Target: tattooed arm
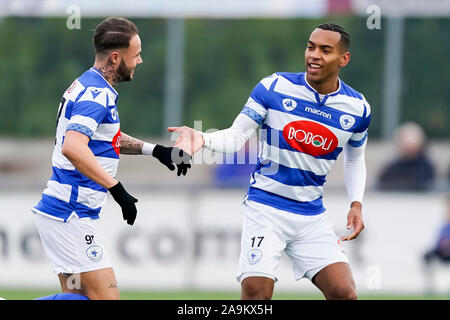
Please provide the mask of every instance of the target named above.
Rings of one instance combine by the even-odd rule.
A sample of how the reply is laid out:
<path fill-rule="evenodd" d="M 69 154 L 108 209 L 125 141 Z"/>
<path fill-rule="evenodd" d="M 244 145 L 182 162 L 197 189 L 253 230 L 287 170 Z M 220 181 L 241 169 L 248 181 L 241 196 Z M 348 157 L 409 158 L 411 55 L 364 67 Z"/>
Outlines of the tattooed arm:
<path fill-rule="evenodd" d="M 156 158 L 171 171 L 175 170 L 175 164 L 178 169 L 177 174 L 179 177 L 181 174 L 186 175 L 187 171 L 191 166 L 189 162 L 191 157 L 178 148 L 170 147 L 166 147 L 158 144 L 156 145 L 138 139 L 130 136 L 122 132 L 120 146 L 120 153 L 130 155 L 151 155 Z"/>
<path fill-rule="evenodd" d="M 120 153 L 122 154 L 135 155 L 143 155 L 142 151 L 144 143 L 144 141 L 142 141 L 136 138 L 130 136 L 122 132 L 121 134 L 120 145 Z"/>

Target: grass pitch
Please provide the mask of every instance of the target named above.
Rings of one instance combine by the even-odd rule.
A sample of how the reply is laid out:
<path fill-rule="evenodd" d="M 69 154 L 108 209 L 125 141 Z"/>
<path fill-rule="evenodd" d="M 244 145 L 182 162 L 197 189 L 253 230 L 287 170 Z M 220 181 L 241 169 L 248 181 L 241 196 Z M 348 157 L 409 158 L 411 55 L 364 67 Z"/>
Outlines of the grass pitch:
<path fill-rule="evenodd" d="M 125 290 L 121 292 L 121 299 L 126 300 L 240 300 L 240 292 L 221 292 L 199 291 L 127 291 Z M 40 297 L 61 292 L 57 289 L 51 290 L 37 290 L 15 289 L 4 289 L 0 288 L 0 297 L 10 300 L 31 300 Z M 419 295 L 397 294 L 375 294 L 373 295 L 359 295 L 359 300 L 450 300 L 450 295 Z M 290 292 L 274 292 L 273 300 L 324 300 L 323 296 L 319 294 L 310 294 Z"/>

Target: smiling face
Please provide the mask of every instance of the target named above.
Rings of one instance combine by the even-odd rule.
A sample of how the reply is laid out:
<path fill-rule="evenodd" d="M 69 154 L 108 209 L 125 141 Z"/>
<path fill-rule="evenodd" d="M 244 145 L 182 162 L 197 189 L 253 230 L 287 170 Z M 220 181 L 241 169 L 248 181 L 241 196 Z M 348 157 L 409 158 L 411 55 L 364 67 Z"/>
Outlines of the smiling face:
<path fill-rule="evenodd" d="M 310 35 L 305 52 L 305 66 L 307 75 L 306 76 L 308 82 L 318 85 L 328 82 L 332 83 L 336 83 L 340 68 L 346 66 L 350 59 L 350 54 L 341 42 L 341 34 L 337 32 L 333 31 L 316 28 Z"/>
<path fill-rule="evenodd" d="M 118 82 L 127 81 L 131 81 L 134 75 L 134 70 L 137 66 L 143 62 L 141 55 L 141 42 L 140 38 L 136 33 L 130 40 L 129 47 L 127 48 L 118 50 L 121 58 L 116 70 L 118 77 Z"/>
<path fill-rule="evenodd" d="M 94 66 L 101 71 L 106 80 L 115 88 L 118 82 L 129 81 L 133 79 L 135 67 L 144 61 L 141 59 L 141 40 L 139 36 L 139 31 L 135 24 L 126 18 L 116 17 L 111 17 L 104 20 L 97 25 L 93 38 L 93 42 L 96 54 Z"/>

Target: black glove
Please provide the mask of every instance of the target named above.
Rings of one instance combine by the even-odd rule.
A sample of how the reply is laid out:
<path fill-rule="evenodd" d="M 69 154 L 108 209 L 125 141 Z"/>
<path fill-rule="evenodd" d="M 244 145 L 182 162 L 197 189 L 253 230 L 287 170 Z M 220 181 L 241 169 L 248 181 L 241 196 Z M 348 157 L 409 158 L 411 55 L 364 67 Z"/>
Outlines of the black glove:
<path fill-rule="evenodd" d="M 123 218 L 129 225 L 133 225 L 137 215 L 137 211 L 135 203 L 139 201 L 128 193 L 120 182 L 108 189 L 114 199 L 120 206 L 122 210 Z"/>
<path fill-rule="evenodd" d="M 177 175 L 178 176 L 182 175 L 180 174 L 186 175 L 187 171 L 191 166 L 190 161 L 192 157 L 187 153 L 180 149 L 176 147 L 166 147 L 158 144 L 154 147 L 152 155 L 156 158 L 163 164 L 171 171 L 175 170 L 174 162 L 178 168 Z"/>

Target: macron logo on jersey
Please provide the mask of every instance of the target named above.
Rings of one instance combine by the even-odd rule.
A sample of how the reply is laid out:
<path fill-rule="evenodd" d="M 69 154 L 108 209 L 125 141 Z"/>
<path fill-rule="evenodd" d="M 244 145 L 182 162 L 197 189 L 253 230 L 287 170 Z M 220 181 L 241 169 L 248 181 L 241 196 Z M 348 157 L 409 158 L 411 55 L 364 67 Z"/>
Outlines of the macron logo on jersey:
<path fill-rule="evenodd" d="M 331 119 L 332 115 L 323 111 L 321 111 L 317 109 L 309 107 L 305 107 L 305 111 L 317 115 L 324 117 L 328 119 Z"/>
<path fill-rule="evenodd" d="M 79 98 L 78 102 L 87 101 L 95 102 L 96 103 L 100 104 L 105 107 L 106 107 L 107 101 L 107 92 L 106 88 L 88 87 L 83 95 Z"/>
<path fill-rule="evenodd" d="M 102 92 L 98 89 L 94 89 L 96 88 L 92 89 L 91 88 L 91 93 L 94 100 L 96 99 L 96 97 Z"/>

